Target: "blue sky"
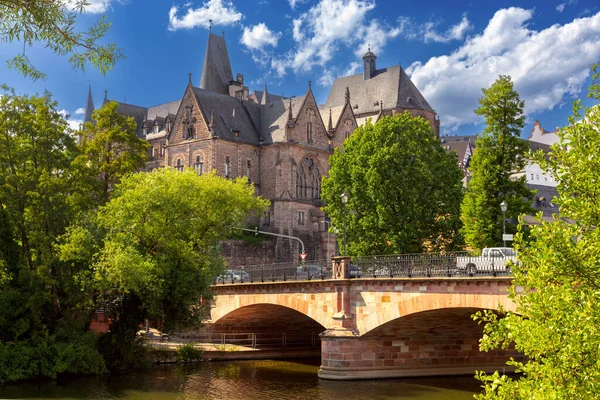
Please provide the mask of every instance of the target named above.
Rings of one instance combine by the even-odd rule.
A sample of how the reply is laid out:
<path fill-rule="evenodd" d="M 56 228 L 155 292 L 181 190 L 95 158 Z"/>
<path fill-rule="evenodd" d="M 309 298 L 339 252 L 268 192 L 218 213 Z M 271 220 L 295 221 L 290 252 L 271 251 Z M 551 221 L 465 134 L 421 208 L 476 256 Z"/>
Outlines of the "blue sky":
<path fill-rule="evenodd" d="M 261 91 L 265 82 L 270 92 L 287 96 L 305 94 L 309 80 L 319 103 L 324 103 L 333 80 L 338 76 L 362 71 L 362 56 L 369 46 L 378 55 L 377 68 L 401 64 L 439 115 L 442 123 L 442 134 L 474 134 L 484 129 L 481 121 L 474 113 L 482 87 L 487 87 L 501 74 L 511 75 L 518 91 L 526 102 L 527 123 L 522 136 L 527 137 L 537 119 L 547 131 L 566 124 L 571 111 L 571 99 L 585 97 L 589 79 L 589 65 L 600 60 L 600 7 L 595 0 L 498 1 L 434 1 L 423 2 L 392 0 L 199 0 L 192 1 L 112 0 L 87 0 L 90 4 L 78 22 L 83 29 L 105 14 L 113 24 L 106 40 L 116 42 L 127 56 L 105 77 L 90 68 L 83 72 L 72 69 L 67 61 L 36 45 L 25 50 L 33 63 L 49 75 L 45 81 L 32 82 L 0 63 L 0 80 L 22 93 L 41 93 L 48 89 L 59 102 L 59 108 L 67 111 L 74 127 L 79 123 L 90 83 L 96 105 L 100 105 L 106 88 L 109 98 L 134 104 L 149 106 L 179 99 L 185 88 L 191 70 L 195 86 L 199 83 L 208 33 L 208 19 L 214 20 L 213 32 L 220 34 L 224 30 L 234 74 L 243 72 L 247 86 Z M 21 42 L 0 45 L 0 59 L 5 60 L 24 50 Z"/>

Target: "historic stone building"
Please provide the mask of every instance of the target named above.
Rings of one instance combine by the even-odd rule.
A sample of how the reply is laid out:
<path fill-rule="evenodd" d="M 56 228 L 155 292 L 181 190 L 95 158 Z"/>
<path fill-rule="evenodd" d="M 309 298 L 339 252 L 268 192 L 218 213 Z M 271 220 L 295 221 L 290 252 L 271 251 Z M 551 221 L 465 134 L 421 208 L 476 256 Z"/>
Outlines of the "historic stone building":
<path fill-rule="evenodd" d="M 150 107 L 119 103 L 119 113 L 135 118 L 138 128 L 138 135 L 147 139 L 152 144 L 147 165 L 148 170 L 168 166 L 179 170 L 189 166 L 201 174 L 215 170 L 218 175 L 230 178 L 246 176 L 255 187 L 255 193 L 271 201 L 270 210 L 261 216 L 260 229 L 295 236 L 303 239 L 309 259 L 327 259 L 327 230 L 323 222 L 326 217 L 321 210 L 321 178 L 328 174 L 328 157 L 356 128 L 370 118 L 374 122 L 382 116 L 407 111 L 414 115 L 420 115 L 429 120 L 435 133 L 439 136 L 439 122 L 434 111 L 411 81 L 401 66 L 376 69 L 376 55 L 369 51 L 364 57 L 364 73 L 337 79 L 331 89 L 326 104 L 318 106 L 308 81 L 307 92 L 300 96 L 285 98 L 268 93 L 267 87 L 251 94 L 244 84 L 244 76 L 238 73 L 234 80 L 224 37 L 210 33 L 199 87 L 193 86 L 191 76 L 181 99 Z M 287 261 L 298 257 L 299 250 L 296 242 L 285 239 L 275 241 L 276 249 L 273 253 L 277 261 Z M 90 121 L 94 105 L 89 92 L 85 118 Z M 105 91 L 105 101 L 109 100 Z"/>

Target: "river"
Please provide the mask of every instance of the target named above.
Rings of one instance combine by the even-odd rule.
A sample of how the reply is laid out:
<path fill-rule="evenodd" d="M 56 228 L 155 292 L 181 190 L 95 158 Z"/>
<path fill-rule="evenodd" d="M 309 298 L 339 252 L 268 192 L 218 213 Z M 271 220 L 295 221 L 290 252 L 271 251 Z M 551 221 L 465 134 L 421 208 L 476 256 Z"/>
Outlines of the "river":
<path fill-rule="evenodd" d="M 371 381 L 331 381 L 321 380 L 317 378 L 318 361 L 260 361 L 211 362 L 181 367 L 170 365 L 156 366 L 147 370 L 129 372 L 121 376 L 92 377 L 63 379 L 55 382 L 29 383 L 0 386 L 0 399 L 120 399 L 137 400 L 146 399 L 169 400 L 308 400 L 404 400 L 410 399 L 429 400 L 454 400 L 473 399 L 473 394 L 479 391 L 479 382 L 471 377 L 451 377 L 396 379 Z"/>

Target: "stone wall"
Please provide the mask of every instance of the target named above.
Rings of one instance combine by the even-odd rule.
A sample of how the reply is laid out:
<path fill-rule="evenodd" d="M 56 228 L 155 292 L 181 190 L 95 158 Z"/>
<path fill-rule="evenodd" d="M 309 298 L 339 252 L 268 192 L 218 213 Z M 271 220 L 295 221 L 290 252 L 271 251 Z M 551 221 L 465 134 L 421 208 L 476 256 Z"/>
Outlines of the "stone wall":
<path fill-rule="evenodd" d="M 248 244 L 242 240 L 229 240 L 222 242 L 222 250 L 221 254 L 226 258 L 228 268 L 236 269 L 242 266 L 265 264 L 271 264 L 276 262 L 275 249 L 276 240 L 271 238 L 267 238 L 261 243 L 256 243 Z"/>

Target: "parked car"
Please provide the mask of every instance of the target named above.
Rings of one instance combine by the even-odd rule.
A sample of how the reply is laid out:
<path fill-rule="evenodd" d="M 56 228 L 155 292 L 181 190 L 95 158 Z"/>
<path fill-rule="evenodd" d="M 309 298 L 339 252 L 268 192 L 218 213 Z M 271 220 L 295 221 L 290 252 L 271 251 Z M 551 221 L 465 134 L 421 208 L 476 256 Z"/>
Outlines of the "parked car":
<path fill-rule="evenodd" d="M 233 269 L 231 270 L 227 270 L 222 274 L 217 277 L 217 283 L 237 283 L 250 282 L 251 278 L 249 274 L 242 270 Z"/>
<path fill-rule="evenodd" d="M 480 271 L 502 273 L 510 273 L 510 268 L 506 263 L 510 261 L 516 261 L 516 252 L 511 248 L 497 247 L 499 248 L 484 248 L 481 255 L 478 257 L 457 257 L 456 263 L 458 272 L 464 271 L 468 274 L 473 275 Z"/>
<path fill-rule="evenodd" d="M 310 265 L 302 265 L 297 267 L 296 272 L 296 279 L 326 279 L 331 277 L 331 270 L 323 266 L 317 265 Z"/>

